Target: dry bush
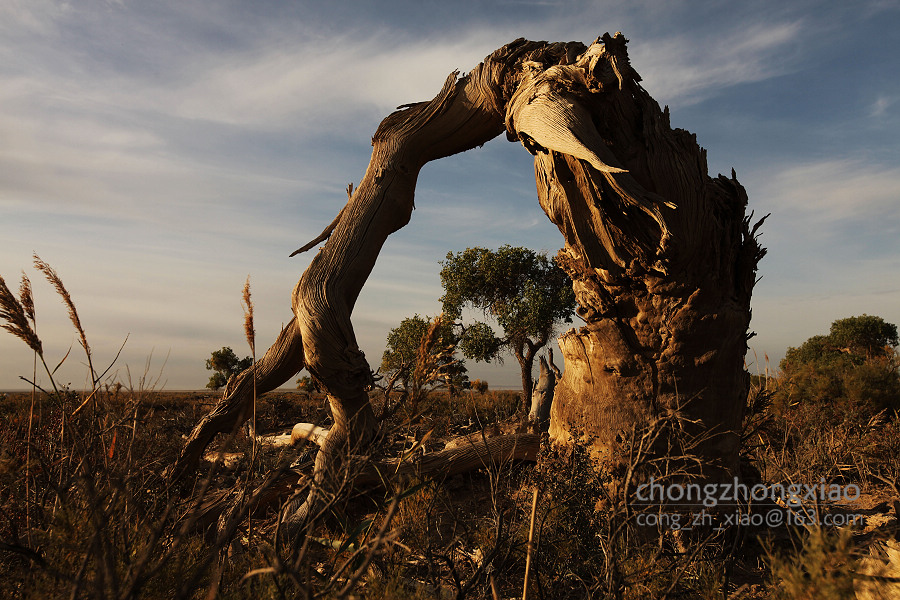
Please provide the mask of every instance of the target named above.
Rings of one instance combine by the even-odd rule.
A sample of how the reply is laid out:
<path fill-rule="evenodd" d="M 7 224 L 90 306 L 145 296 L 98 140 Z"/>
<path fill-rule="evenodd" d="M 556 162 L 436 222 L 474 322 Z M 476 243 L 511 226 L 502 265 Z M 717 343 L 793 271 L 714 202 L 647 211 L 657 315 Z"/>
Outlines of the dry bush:
<path fill-rule="evenodd" d="M 830 482 L 854 483 L 866 488 L 888 485 L 899 498 L 900 492 L 900 420 L 896 412 L 864 410 L 846 411 L 840 419 L 825 418 L 816 407 L 800 402 L 785 407 L 772 402 L 780 383 L 772 379 L 751 390 L 744 421 L 743 457 L 747 464 L 752 463 L 764 481 L 812 484 L 823 478 Z"/>
<path fill-rule="evenodd" d="M 598 462 L 591 454 L 589 446 L 577 441 L 566 447 L 545 447 L 528 484 L 539 488 L 541 501 L 538 507 L 538 533 L 534 564 L 540 597 L 565 598 L 720 598 L 729 585 L 725 572 L 736 557 L 735 531 L 716 532 L 710 527 L 689 529 L 689 521 L 681 520 L 682 531 L 668 523 L 658 526 L 640 525 L 638 514 L 677 513 L 679 509 L 637 502 L 636 485 L 652 476 L 658 481 L 682 483 L 691 479 L 690 466 L 696 457 L 691 454 L 697 443 L 685 431 L 685 425 L 676 414 L 622 434 L 621 455 L 627 458 L 621 463 Z M 680 450 L 658 455 L 659 443 L 677 442 Z"/>
<path fill-rule="evenodd" d="M 900 418 L 886 411 L 852 410 L 823 413 L 810 404 L 799 402 L 789 405 L 772 401 L 781 381 L 761 378 L 751 391 L 745 416 L 744 457 L 762 482 L 789 484 L 816 484 L 822 481 L 854 486 L 900 500 L 900 489 L 897 484 L 900 473 Z M 758 532 L 773 597 L 789 599 L 824 598 L 852 598 L 864 588 L 876 594 L 862 597 L 888 597 L 896 591 L 883 587 L 892 584 L 878 579 L 883 569 L 877 565 L 864 566 L 861 560 L 884 533 L 873 534 L 863 535 L 861 529 L 846 528 L 838 529 L 817 525 L 804 527 L 785 527 L 778 531 Z M 829 506 L 819 503 L 808 508 L 818 515 L 829 512 Z"/>
<path fill-rule="evenodd" d="M 479 394 L 484 394 L 488 391 L 489 385 L 487 381 L 479 379 L 475 379 L 470 382 L 470 389 Z"/>
<path fill-rule="evenodd" d="M 853 544 L 852 533 L 849 528 L 833 531 L 820 527 L 811 527 L 792 552 L 783 553 L 769 547 L 767 557 L 774 589 L 774 598 L 789 600 L 813 599 L 820 600 L 843 600 L 854 597 L 854 577 L 860 558 Z"/>
<path fill-rule="evenodd" d="M 128 385 L 105 377 L 113 365 L 98 374 L 76 307 L 57 274 L 36 257 L 36 265 L 63 298 L 88 360 L 89 389 L 79 393 L 59 386 L 46 362 L 35 328 L 36 318 L 30 284 L 26 277 L 17 298 L 0 278 L 0 316 L 3 327 L 24 341 L 45 368 L 52 390 L 35 387 L 31 394 L 4 396 L 0 404 L 4 424 L 0 437 L 0 596 L 30 598 L 192 598 L 203 596 L 279 598 L 312 596 L 346 597 L 359 585 L 377 551 L 389 541 L 389 527 L 397 502 L 385 497 L 373 507 L 385 526 L 356 532 L 355 550 L 347 557 L 348 546 L 336 548 L 317 542 L 300 549 L 278 547 L 275 512 L 258 515 L 255 526 L 251 519 L 296 456 L 256 448 L 255 441 L 235 433 L 214 448 L 214 461 L 202 470 L 192 489 L 175 488 L 161 474 L 177 457 L 183 437 L 201 417 L 199 398 L 169 395 L 155 389 L 160 378 L 151 376 L 149 366 L 133 383 L 128 370 Z M 354 496 L 351 486 L 324 504 L 322 511 L 342 515 Z M 256 412 L 260 422 L 277 417 L 284 399 L 274 394 L 272 405 L 261 401 Z M 221 460 L 226 450 L 244 453 L 243 471 L 227 472 Z M 252 308 L 245 285 L 245 330 L 252 346 Z M 322 415 L 320 398 L 306 405 L 304 412 Z M 312 565 L 326 565 L 329 575 L 324 577 Z"/>

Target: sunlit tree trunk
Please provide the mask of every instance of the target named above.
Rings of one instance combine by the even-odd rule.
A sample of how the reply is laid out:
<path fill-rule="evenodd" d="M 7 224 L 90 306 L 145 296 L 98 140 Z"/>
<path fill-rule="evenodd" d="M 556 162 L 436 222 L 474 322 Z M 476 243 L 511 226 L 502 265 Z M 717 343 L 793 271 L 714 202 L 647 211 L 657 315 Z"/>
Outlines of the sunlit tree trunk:
<path fill-rule="evenodd" d="M 539 430 L 544 431 L 548 430 L 550 419 L 550 413 L 555 392 L 556 385 L 561 373 L 553 361 L 553 351 L 550 347 L 547 358 L 541 357 L 540 362 L 540 373 L 539 380 L 534 386 L 531 398 L 531 406 L 528 418 L 529 422 Z"/>
<path fill-rule="evenodd" d="M 542 207 L 567 241 L 557 260 L 572 278 L 584 326 L 566 332 L 558 341 L 565 360 L 565 373 L 557 386 L 549 431 L 556 440 L 568 440 L 573 429 L 592 440 L 597 454 L 615 461 L 621 433 L 677 412 L 695 424 L 687 427 L 686 435 L 705 439 L 691 450 L 702 457 L 706 476 L 719 477 L 737 473 L 740 422 L 750 379 L 744 367 L 751 295 L 758 261 L 763 255 L 745 212 L 748 197 L 734 176 L 709 178 L 705 152 L 688 131 L 670 129 L 669 116 L 638 84 L 640 78 L 630 66 L 623 37 L 607 38 L 597 55 L 599 67 L 578 95 L 605 142 L 598 153 L 607 163 L 627 169 L 627 173 L 601 173 L 584 160 L 554 151 L 536 153 L 535 164 L 538 195 Z"/>
<path fill-rule="evenodd" d="M 336 421 L 317 459 L 316 478 L 320 482 L 345 452 L 362 449 L 374 435 L 376 423 L 368 397 L 373 374 L 356 340 L 349 316 L 387 237 L 410 221 L 418 172 L 429 161 L 480 146 L 503 132 L 534 154 L 539 204 L 562 233 L 566 244 L 557 257 L 572 278 L 584 325 L 559 339 L 566 366 L 551 409 L 550 436 L 564 442 L 574 430 L 593 439 L 598 454 L 614 458 L 619 433 L 676 411 L 697 422 L 691 433 L 714 433 L 701 449 L 706 464 L 729 473 L 737 466 L 738 429 L 749 378 L 743 367 L 756 263 L 763 254 L 745 215 L 746 193 L 734 177 L 708 178 L 704 152 L 688 132 L 670 129 L 668 116 L 640 86 L 628 60 L 623 36 L 603 36 L 592 44 L 515 41 L 494 52 L 465 77 L 452 73 L 435 99 L 403 108 L 384 119 L 373 137 L 373 153 L 364 177 L 334 222 L 305 249 L 326 240 L 293 290 L 294 319 L 254 372 L 245 372 L 228 391 L 213 415 L 196 427 L 174 472 L 188 472 L 211 437 L 245 418 L 251 398 L 247 378 L 255 374 L 260 389 L 273 389 L 304 366 L 327 393 Z M 301 521 L 316 496 L 295 511 Z"/>

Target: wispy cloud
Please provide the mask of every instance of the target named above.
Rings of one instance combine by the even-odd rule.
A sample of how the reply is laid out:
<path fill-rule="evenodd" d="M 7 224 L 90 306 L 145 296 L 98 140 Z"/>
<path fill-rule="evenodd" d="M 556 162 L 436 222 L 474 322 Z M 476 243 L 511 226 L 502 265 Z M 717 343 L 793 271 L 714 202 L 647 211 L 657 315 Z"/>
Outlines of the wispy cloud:
<path fill-rule="evenodd" d="M 632 52 L 632 61 L 644 79 L 650 92 L 662 102 L 672 105 L 695 103 L 708 97 L 720 89 L 738 84 L 755 82 L 785 74 L 794 68 L 788 46 L 799 37 L 802 27 L 801 21 L 778 23 L 759 23 L 703 36 L 695 33 L 650 41 L 634 48 Z"/>
<path fill-rule="evenodd" d="M 872 104 L 870 108 L 869 116 L 877 118 L 885 116 L 888 112 L 897 102 L 898 98 L 893 96 L 879 95 Z"/>
<path fill-rule="evenodd" d="M 473 32 L 466 36 L 443 39 L 413 40 L 398 45 L 386 30 L 363 38 L 352 36 L 336 39 L 327 45 L 299 43 L 291 47 L 266 49 L 261 56 L 244 57 L 232 64 L 223 64 L 204 71 L 188 88 L 168 90 L 182 100 L 175 110 L 180 116 L 218 120 L 229 123 L 268 125 L 287 121 L 301 128 L 340 127 L 340 117 L 361 110 L 383 115 L 404 103 L 431 99 L 454 68 L 466 71 L 475 66 L 496 44 L 495 36 L 488 32 Z"/>
<path fill-rule="evenodd" d="M 860 160 L 834 159 L 790 167 L 769 177 L 767 183 L 758 191 L 758 197 L 769 206 L 787 215 L 800 214 L 807 222 L 821 226 L 840 223 L 848 220 L 873 219 L 891 222 L 900 218 L 900 168 L 891 166 L 870 165 Z"/>
<path fill-rule="evenodd" d="M 654 98 L 673 107 L 708 100 L 726 89 L 744 85 L 753 110 L 745 111 L 743 95 L 728 95 L 731 115 L 714 125 L 728 131 L 715 155 L 736 163 L 757 214 L 773 211 L 762 238 L 772 251 L 763 264 L 754 324 L 763 341 L 797 312 L 815 313 L 802 304 L 810 296 L 823 308 L 879 314 L 897 295 L 874 284 L 897 272 L 900 172 L 881 151 L 878 164 L 855 158 L 867 154 L 858 148 L 817 146 L 815 156 L 800 142 L 793 165 L 781 164 L 793 146 L 775 158 L 741 141 L 750 127 L 790 120 L 796 139 L 819 138 L 833 123 L 814 123 L 765 100 L 766 89 L 752 84 L 804 70 L 813 78 L 836 66 L 815 53 L 826 43 L 852 43 L 864 65 L 867 49 L 860 25 L 850 38 L 843 29 L 873 15 L 882 22 L 897 11 L 885 0 L 852 7 L 815 0 L 782 8 L 761 0 L 726 7 L 720 2 L 675 3 L 576 0 L 563 3 L 521 0 L 529 9 L 516 11 L 503 1 L 469 2 L 464 15 L 450 19 L 456 8 L 409 2 L 379 3 L 378 8 L 352 2 L 224 4 L 212 0 L 152 2 L 10 0 L 0 3 L 0 235 L 0 273 L 13 274 L 29 263 L 32 248 L 50 261 L 70 285 L 93 342 L 116 347 L 127 332 L 138 370 L 151 347 L 158 358 L 175 348 L 166 372 L 184 385 L 203 385 L 202 359 L 221 344 L 241 344 L 239 290 L 249 272 L 254 276 L 261 339 L 290 317 L 289 291 L 311 256 L 288 259 L 287 254 L 320 232 L 343 204 L 345 185 L 362 177 L 376 124 L 399 104 L 431 99 L 452 70 L 468 71 L 494 49 L 515 38 L 591 41 L 599 33 L 621 29 L 631 40 L 632 61 Z M 563 240 L 537 206 L 529 156 L 520 146 L 502 141 L 427 167 L 420 177 L 413 223 L 390 238 L 353 314 L 358 336 L 373 363 L 377 363 L 387 330 L 415 312 L 431 314 L 437 308 L 439 260 L 450 250 L 510 243 L 555 251 Z M 889 140 L 897 96 L 892 87 L 858 89 L 870 121 Z M 48 310 L 41 335 L 66 347 L 71 337 L 65 321 Z M 30 358 L 7 366 L 7 382 L 30 370 Z M 803 320 L 791 344 L 817 332 L 818 324 Z M 0 338 L 0 356 L 20 356 L 12 341 Z"/>

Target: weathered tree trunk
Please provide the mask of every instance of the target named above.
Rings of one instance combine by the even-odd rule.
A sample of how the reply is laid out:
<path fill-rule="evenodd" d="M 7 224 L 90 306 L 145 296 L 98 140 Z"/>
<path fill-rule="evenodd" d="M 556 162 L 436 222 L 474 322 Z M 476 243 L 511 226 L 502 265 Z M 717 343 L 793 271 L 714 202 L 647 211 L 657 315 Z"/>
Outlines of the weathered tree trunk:
<path fill-rule="evenodd" d="M 540 346 L 533 344 L 526 340 L 526 342 L 513 348 L 513 353 L 520 367 L 523 396 L 523 402 L 528 396 L 534 388 L 534 382 L 532 373 L 534 365 L 534 359 Z M 545 339 L 544 344 L 547 344 Z"/>
<path fill-rule="evenodd" d="M 372 138 L 373 153 L 364 178 L 336 219 L 315 242 L 327 239 L 292 293 L 295 318 L 254 372 L 263 389 L 274 388 L 304 366 L 327 393 L 336 420 L 316 460 L 316 483 L 321 488 L 351 448 L 358 452 L 373 438 L 376 422 L 366 393 L 372 383 L 371 370 L 357 343 L 350 320 L 353 307 L 387 237 L 410 221 L 418 172 L 427 162 L 481 145 L 504 131 L 534 154 L 539 202 L 567 241 L 559 257 L 572 278 L 586 327 L 564 334 L 560 343 L 567 364 L 551 413 L 550 435 L 564 441 L 573 427 L 595 438 L 598 450 L 613 451 L 616 433 L 674 410 L 703 421 L 700 430 L 722 433 L 704 449 L 708 458 L 733 469 L 737 459 L 737 432 L 747 384 L 743 363 L 755 264 L 762 254 L 744 216 L 746 194 L 733 178 L 708 179 L 704 155 L 688 132 L 669 129 L 668 118 L 639 85 L 626 57 L 624 37 L 604 36 L 592 44 L 515 41 L 494 52 L 464 78 L 453 72 L 433 101 L 407 106 L 385 118 Z M 206 420 L 197 426 L 174 472 L 188 472 L 212 436 L 246 417 L 249 398 L 246 372 Z M 302 521 L 316 502 L 315 490 L 291 520 Z"/>
<path fill-rule="evenodd" d="M 553 401 L 556 384 L 561 375 L 560 371 L 553 362 L 553 352 L 551 347 L 548 351 L 548 358 L 540 357 L 540 375 L 532 393 L 530 414 L 527 420 L 540 431 L 545 431 L 549 428 L 551 407 Z"/>
<path fill-rule="evenodd" d="M 546 44 L 519 40 L 495 52 L 467 76 L 459 78 L 456 71 L 449 76 L 439 94 L 429 102 L 415 104 L 392 114 L 382 121 L 372 140 L 373 152 L 365 175 L 343 210 L 322 250 L 315 256 L 294 290 L 293 306 L 303 341 L 306 368 L 327 392 L 334 413 L 341 416 L 329 433 L 329 440 L 319 453 L 316 464 L 316 482 L 323 485 L 328 479 L 328 472 L 337 469 L 339 460 L 353 446 L 357 452 L 374 436 L 375 421 L 367 391 L 373 383 L 371 369 L 357 343 L 350 318 L 356 300 L 388 236 L 408 223 L 414 206 L 414 192 L 419 171 L 428 162 L 482 145 L 502 132 L 504 92 L 514 87 L 517 63 L 525 56 L 548 54 Z M 289 526 L 298 527 L 312 512 L 317 497 L 315 491 L 288 521 Z"/>
<path fill-rule="evenodd" d="M 703 475 L 714 478 L 736 474 L 741 417 L 750 379 L 743 366 L 757 261 L 764 255 L 745 216 L 747 194 L 734 177 L 708 178 L 705 152 L 690 133 L 669 127 L 669 115 L 637 83 L 641 79 L 629 64 L 624 39 L 619 35 L 590 50 L 593 67 L 583 81 L 580 73 L 564 73 L 544 84 L 578 99 L 590 113 L 605 143 L 598 153 L 608 164 L 621 165 L 628 173 L 601 173 L 585 161 L 557 152 L 539 152 L 534 160 L 540 205 L 565 236 L 566 246 L 558 255 L 559 262 L 571 277 L 585 327 L 565 333 L 558 341 L 567 365 L 553 402 L 550 433 L 556 440 L 568 440 L 573 429 L 592 439 L 596 453 L 616 461 L 617 435 L 676 412 L 696 423 L 685 434 L 705 439 L 690 450 L 701 458 Z"/>
<path fill-rule="evenodd" d="M 327 393 L 336 422 L 316 460 L 316 481 L 323 482 L 352 447 L 357 452 L 374 436 L 375 420 L 367 392 L 372 383 L 372 372 L 356 341 L 349 315 L 387 237 L 409 221 L 414 201 L 414 191 L 419 170 L 429 161 L 480 146 L 502 133 L 506 106 L 520 79 L 522 62 L 538 60 L 549 65 L 567 61 L 585 47 L 581 44 L 550 44 L 519 39 L 493 53 L 464 78 L 452 72 L 440 93 L 431 101 L 407 106 L 384 119 L 372 139 L 373 153 L 365 175 L 336 219 L 315 242 L 328 238 L 293 290 L 293 308 L 295 316 L 290 328 L 279 339 L 278 345 L 290 348 L 280 369 L 267 369 L 264 388 L 273 389 L 304 366 Z M 226 393 L 213 412 L 214 416 L 197 425 L 172 472 L 178 478 L 195 469 L 204 448 L 215 434 L 226 431 L 245 418 L 251 397 L 241 385 Z M 297 522 L 310 513 L 316 494 L 312 494 L 305 505 L 297 508 Z M 243 373 L 240 381 L 247 381 L 251 373 Z M 302 344 L 302 355 L 292 351 Z"/>
<path fill-rule="evenodd" d="M 175 482 L 195 472 L 205 449 L 215 436 L 220 433 L 236 432 L 238 427 L 252 415 L 252 404 L 254 393 L 261 395 L 276 388 L 289 379 L 304 366 L 303 348 L 296 319 L 292 319 L 281 332 L 276 341 L 254 365 L 229 381 L 221 401 L 197 424 L 188 438 L 178 458 L 169 470 L 169 477 Z"/>

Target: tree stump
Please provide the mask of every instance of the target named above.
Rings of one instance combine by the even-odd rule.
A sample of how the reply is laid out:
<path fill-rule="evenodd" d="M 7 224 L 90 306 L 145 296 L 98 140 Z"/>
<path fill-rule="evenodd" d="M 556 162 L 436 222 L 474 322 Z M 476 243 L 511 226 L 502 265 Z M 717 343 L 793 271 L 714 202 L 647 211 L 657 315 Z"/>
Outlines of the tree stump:
<path fill-rule="evenodd" d="M 600 172 L 587 161 L 554 151 L 536 153 L 535 166 L 538 195 L 542 207 L 567 240 L 557 259 L 571 277 L 584 326 L 567 332 L 558 340 L 566 365 L 552 405 L 550 435 L 555 440 L 570 440 L 573 432 L 591 441 L 597 456 L 616 462 L 622 433 L 677 412 L 691 423 L 685 433 L 699 442 L 690 449 L 702 459 L 702 475 L 716 479 L 737 474 L 741 419 L 750 381 L 743 362 L 747 348 L 751 293 L 756 280 L 756 264 L 765 253 L 756 240 L 746 213 L 747 193 L 734 177 L 708 177 L 705 152 L 690 132 L 670 127 L 668 109 L 663 110 L 638 83 L 641 79 L 629 63 L 623 36 L 603 38 L 586 52 L 591 69 L 558 77 L 540 84 L 576 98 L 589 111 L 603 141 L 603 161 L 627 169 L 627 173 Z"/>
<path fill-rule="evenodd" d="M 548 358 L 540 357 L 540 374 L 539 379 L 535 384 L 531 399 L 531 406 L 528 418 L 529 423 L 541 431 L 547 431 L 550 421 L 551 409 L 557 382 L 562 375 L 558 368 L 553 361 L 553 350 L 548 348 Z"/>

